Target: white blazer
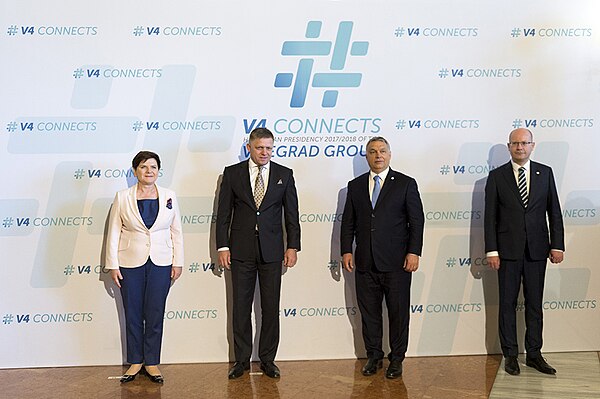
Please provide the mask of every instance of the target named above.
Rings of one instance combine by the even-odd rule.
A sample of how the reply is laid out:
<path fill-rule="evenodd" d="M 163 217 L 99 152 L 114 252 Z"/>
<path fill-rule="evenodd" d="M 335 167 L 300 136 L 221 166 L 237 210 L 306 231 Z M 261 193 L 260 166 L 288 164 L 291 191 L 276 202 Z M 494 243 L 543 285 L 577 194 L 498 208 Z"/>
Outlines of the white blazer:
<path fill-rule="evenodd" d="M 174 191 L 157 186 L 159 205 L 158 217 L 150 229 L 146 228 L 138 208 L 136 195 L 137 189 L 137 184 L 130 188 L 117 192 L 110 213 L 108 227 L 106 255 L 106 269 L 130 268 L 142 266 L 149 257 L 156 266 L 183 266 L 183 239 L 181 219 L 177 200 Z"/>

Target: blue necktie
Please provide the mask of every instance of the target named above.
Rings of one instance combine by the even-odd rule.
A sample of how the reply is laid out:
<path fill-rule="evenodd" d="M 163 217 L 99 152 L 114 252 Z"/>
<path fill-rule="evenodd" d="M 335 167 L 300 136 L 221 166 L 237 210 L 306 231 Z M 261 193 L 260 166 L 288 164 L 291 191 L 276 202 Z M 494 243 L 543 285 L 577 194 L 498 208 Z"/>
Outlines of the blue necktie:
<path fill-rule="evenodd" d="M 381 186 L 380 181 L 381 179 L 379 175 L 376 175 L 373 177 L 374 181 L 374 186 L 372 196 L 372 207 L 374 208 L 381 190 Z"/>

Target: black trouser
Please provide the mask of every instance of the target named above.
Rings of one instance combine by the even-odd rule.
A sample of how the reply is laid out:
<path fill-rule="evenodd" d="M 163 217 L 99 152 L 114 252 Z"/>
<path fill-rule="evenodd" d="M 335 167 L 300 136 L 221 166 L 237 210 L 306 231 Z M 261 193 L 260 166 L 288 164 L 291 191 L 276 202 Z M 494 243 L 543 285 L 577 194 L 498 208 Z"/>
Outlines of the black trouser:
<path fill-rule="evenodd" d="M 261 361 L 274 361 L 278 346 L 280 333 L 279 310 L 282 268 L 282 262 L 263 263 L 258 236 L 256 234 L 253 259 L 244 261 L 232 259 L 231 269 L 232 275 L 233 303 L 233 321 L 234 351 L 236 361 L 249 362 L 252 352 L 252 329 L 251 314 L 257 275 L 259 283 L 261 303 L 261 324 L 259 344 L 259 357 Z"/>
<path fill-rule="evenodd" d="M 518 296 L 522 280 L 525 303 L 525 321 L 526 325 L 525 348 L 528 357 L 535 357 L 540 356 L 543 342 L 542 334 L 543 324 L 543 315 L 542 308 L 544 284 L 546 267 L 546 260 L 534 261 L 525 256 L 522 260 L 509 260 L 501 259 L 500 268 L 498 272 L 499 294 L 500 305 L 499 310 L 499 327 L 501 347 L 504 356 L 518 356 L 519 351 L 518 346 L 516 324 L 516 309 Z"/>
<path fill-rule="evenodd" d="M 385 298 L 388 311 L 389 325 L 389 338 L 391 351 L 387 358 L 391 360 L 404 360 L 408 345 L 410 309 L 410 289 L 412 274 L 399 267 L 399 271 L 389 272 L 379 272 L 373 268 L 369 271 L 357 271 L 356 278 L 356 288 L 358 304 L 361 313 L 363 337 L 368 358 L 380 359 L 384 357 L 384 353 L 382 349 L 383 329 L 382 303 Z"/>

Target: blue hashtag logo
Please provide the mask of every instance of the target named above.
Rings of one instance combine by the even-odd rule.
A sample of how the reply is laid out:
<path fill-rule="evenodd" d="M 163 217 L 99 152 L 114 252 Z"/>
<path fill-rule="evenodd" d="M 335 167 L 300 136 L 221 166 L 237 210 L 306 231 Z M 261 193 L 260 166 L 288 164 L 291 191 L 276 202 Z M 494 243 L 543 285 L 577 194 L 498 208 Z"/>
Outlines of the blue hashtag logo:
<path fill-rule="evenodd" d="M 511 32 L 511 36 L 514 38 L 515 37 L 519 37 L 521 32 L 519 28 L 513 28 Z"/>
<path fill-rule="evenodd" d="M 11 25 L 7 30 L 7 34 L 11 36 L 14 36 L 18 31 L 18 29 L 16 25 Z"/>
<path fill-rule="evenodd" d="M 7 218 L 3 219 L 2 224 L 3 227 L 8 228 L 12 226 L 13 224 L 13 218 L 11 217 L 5 217 Z"/>
<path fill-rule="evenodd" d="M 74 70 L 73 75 L 74 78 L 78 79 L 84 76 L 84 72 L 82 68 L 77 68 L 79 69 Z"/>
<path fill-rule="evenodd" d="M 334 88 L 353 87 L 359 87 L 362 79 L 362 73 L 331 72 L 315 73 L 312 78 L 314 59 L 309 57 L 327 56 L 332 55 L 329 67 L 330 71 L 340 71 L 344 69 L 348 53 L 352 56 L 364 56 L 368 53 L 369 41 L 355 41 L 351 43 L 350 39 L 354 23 L 350 21 L 344 21 L 339 24 L 335 42 L 310 40 L 302 41 L 285 41 L 282 46 L 281 55 L 286 56 L 297 56 L 302 57 L 299 62 L 295 78 L 293 73 L 278 73 L 275 78 L 274 86 L 278 88 L 286 88 L 293 87 L 290 106 L 294 108 L 302 108 L 305 104 L 309 86 L 316 88 L 325 88 L 322 101 L 322 108 L 332 108 L 336 106 L 339 92 Z M 305 36 L 308 39 L 315 39 L 320 37 L 322 21 L 310 21 L 307 25 Z"/>
<path fill-rule="evenodd" d="M 81 179 L 85 174 L 85 173 L 84 169 L 77 169 L 74 173 L 74 178 L 77 179 Z"/>
<path fill-rule="evenodd" d="M 133 125 L 132 129 L 137 132 L 141 130 L 143 125 L 141 121 L 137 121 L 133 123 Z"/>
<path fill-rule="evenodd" d="M 394 32 L 394 35 L 397 37 L 402 37 L 404 34 L 405 29 L 402 27 L 397 27 Z"/>
<path fill-rule="evenodd" d="M 17 128 L 18 124 L 15 122 L 9 122 L 7 125 L 7 131 L 10 132 L 14 132 Z"/>
<path fill-rule="evenodd" d="M 513 130 L 521 127 L 522 125 L 522 120 L 520 119 L 514 119 L 512 123 Z"/>
<path fill-rule="evenodd" d="M 6 324 L 11 324 L 13 322 L 14 316 L 11 314 L 5 314 L 3 317 L 3 323 Z"/>
<path fill-rule="evenodd" d="M 144 27 L 142 26 L 136 26 L 133 30 L 133 35 L 136 36 L 141 36 L 144 32 Z"/>

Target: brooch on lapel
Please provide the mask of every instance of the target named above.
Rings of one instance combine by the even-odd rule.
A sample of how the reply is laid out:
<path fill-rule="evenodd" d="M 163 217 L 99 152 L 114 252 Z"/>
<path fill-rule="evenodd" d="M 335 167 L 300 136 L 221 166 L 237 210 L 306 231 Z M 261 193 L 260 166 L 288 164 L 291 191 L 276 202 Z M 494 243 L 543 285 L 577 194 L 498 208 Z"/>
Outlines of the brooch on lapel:
<path fill-rule="evenodd" d="M 167 201 L 166 206 L 168 209 L 172 209 L 172 200 L 170 197 Z"/>
<path fill-rule="evenodd" d="M 540 175 L 540 172 L 538 171 L 536 171 L 536 175 Z"/>
<path fill-rule="evenodd" d="M 277 183 L 279 185 L 283 184 L 282 180 L 280 178 Z"/>

